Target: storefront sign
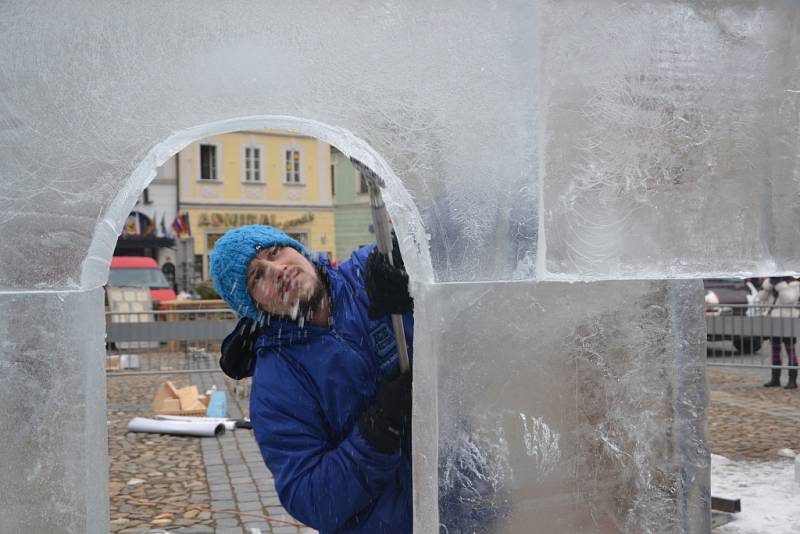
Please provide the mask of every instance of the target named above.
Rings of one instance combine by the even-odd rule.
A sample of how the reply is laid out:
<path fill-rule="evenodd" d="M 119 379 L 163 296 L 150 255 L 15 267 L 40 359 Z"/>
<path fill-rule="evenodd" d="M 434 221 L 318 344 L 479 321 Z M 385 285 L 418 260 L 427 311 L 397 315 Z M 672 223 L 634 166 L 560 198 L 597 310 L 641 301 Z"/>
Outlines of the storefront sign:
<path fill-rule="evenodd" d="M 269 225 L 281 229 L 286 229 L 314 221 L 314 213 L 308 212 L 299 217 L 282 221 L 279 222 L 275 214 L 260 213 L 236 213 L 211 212 L 198 214 L 198 226 L 208 228 L 233 228 L 248 225 L 256 224 Z"/>

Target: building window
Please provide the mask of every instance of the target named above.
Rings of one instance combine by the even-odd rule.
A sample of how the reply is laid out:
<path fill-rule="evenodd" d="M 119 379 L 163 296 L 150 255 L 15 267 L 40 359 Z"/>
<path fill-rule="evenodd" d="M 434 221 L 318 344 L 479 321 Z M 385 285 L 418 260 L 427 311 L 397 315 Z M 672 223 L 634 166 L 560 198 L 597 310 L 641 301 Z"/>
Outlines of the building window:
<path fill-rule="evenodd" d="M 210 180 L 214 181 L 218 179 L 217 166 L 217 147 L 214 145 L 201 144 L 200 147 L 201 173 L 200 180 Z"/>
<path fill-rule="evenodd" d="M 246 146 L 244 149 L 244 181 L 249 182 L 260 182 L 262 174 L 262 151 L 260 147 L 254 146 Z"/>
<path fill-rule="evenodd" d="M 331 192 L 332 196 L 335 196 L 335 165 L 330 165 L 331 185 Z"/>
<path fill-rule="evenodd" d="M 298 232 L 294 233 L 290 232 L 287 232 L 287 235 L 293 239 L 301 243 L 303 246 L 308 247 L 308 234 L 304 232 Z"/>
<path fill-rule="evenodd" d="M 294 184 L 301 183 L 301 158 L 299 150 L 287 149 L 285 152 L 285 166 L 286 170 L 285 177 L 285 183 Z"/>
<path fill-rule="evenodd" d="M 367 182 L 362 173 L 358 172 L 357 174 L 358 178 L 358 193 L 361 194 L 365 194 L 369 192 Z"/>
<path fill-rule="evenodd" d="M 209 252 L 214 249 L 216 241 L 224 235 L 224 233 L 210 233 L 210 232 L 206 234 L 206 248 Z"/>

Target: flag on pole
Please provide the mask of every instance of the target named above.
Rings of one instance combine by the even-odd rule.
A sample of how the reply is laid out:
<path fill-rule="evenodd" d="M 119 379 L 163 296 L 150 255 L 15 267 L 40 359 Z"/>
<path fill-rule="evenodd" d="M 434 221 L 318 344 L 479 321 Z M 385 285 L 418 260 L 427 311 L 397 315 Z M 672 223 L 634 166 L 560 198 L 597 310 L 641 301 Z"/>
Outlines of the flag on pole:
<path fill-rule="evenodd" d="M 168 232 L 165 223 L 165 214 L 162 214 L 162 215 L 160 223 L 160 229 L 161 237 L 168 237 Z"/>
<path fill-rule="evenodd" d="M 181 238 L 184 230 L 182 224 L 180 215 L 176 215 L 176 216 L 171 226 L 175 233 L 176 237 Z"/>
<path fill-rule="evenodd" d="M 191 231 L 190 227 L 189 214 L 185 212 L 182 216 L 182 224 L 185 234 L 187 238 L 191 236 Z"/>
<path fill-rule="evenodd" d="M 123 231 L 124 235 L 135 236 L 141 235 L 141 227 L 140 216 L 138 212 L 131 212 L 127 218 Z"/>

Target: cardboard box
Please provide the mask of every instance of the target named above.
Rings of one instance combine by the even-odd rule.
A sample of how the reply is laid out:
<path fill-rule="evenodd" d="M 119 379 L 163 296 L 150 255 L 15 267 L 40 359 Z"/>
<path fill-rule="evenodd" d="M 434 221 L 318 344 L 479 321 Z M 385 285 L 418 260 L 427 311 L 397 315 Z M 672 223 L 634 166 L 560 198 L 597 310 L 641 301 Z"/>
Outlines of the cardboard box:
<path fill-rule="evenodd" d="M 173 415 L 205 415 L 207 410 L 208 399 L 206 395 L 199 395 L 197 387 L 192 385 L 177 389 L 172 382 L 168 381 L 160 385 L 155 395 L 153 402 L 153 408 L 156 414 Z"/>
<path fill-rule="evenodd" d="M 110 355 L 106 357 L 106 371 L 120 371 L 121 369 L 119 356 L 115 355 Z"/>

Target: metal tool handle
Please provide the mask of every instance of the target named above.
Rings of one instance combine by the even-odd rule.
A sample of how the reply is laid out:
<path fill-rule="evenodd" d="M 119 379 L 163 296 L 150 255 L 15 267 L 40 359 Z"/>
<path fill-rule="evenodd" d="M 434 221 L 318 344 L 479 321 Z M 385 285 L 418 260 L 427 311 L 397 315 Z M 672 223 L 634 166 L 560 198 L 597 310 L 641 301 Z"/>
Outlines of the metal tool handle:
<path fill-rule="evenodd" d="M 351 158 L 354 167 L 360 172 L 368 187 L 372 216 L 378 251 L 387 256 L 390 264 L 394 266 L 392 250 L 393 246 L 391 234 L 392 226 L 381 193 L 380 188 L 385 186 L 383 180 L 370 169 L 358 160 Z M 406 373 L 410 367 L 407 347 L 402 316 L 398 314 L 392 314 L 391 318 L 399 353 L 401 373 Z"/>

